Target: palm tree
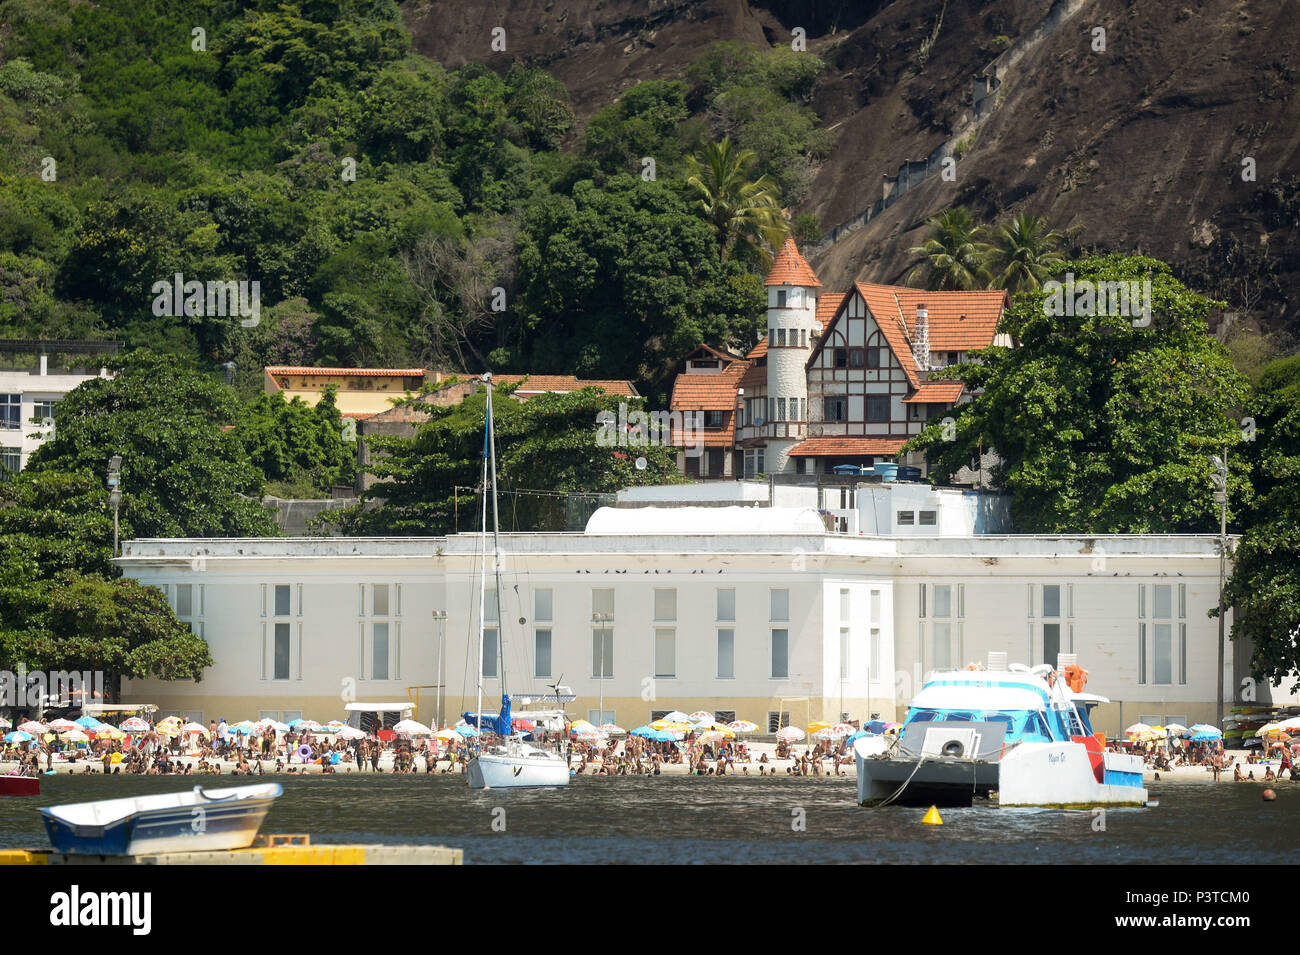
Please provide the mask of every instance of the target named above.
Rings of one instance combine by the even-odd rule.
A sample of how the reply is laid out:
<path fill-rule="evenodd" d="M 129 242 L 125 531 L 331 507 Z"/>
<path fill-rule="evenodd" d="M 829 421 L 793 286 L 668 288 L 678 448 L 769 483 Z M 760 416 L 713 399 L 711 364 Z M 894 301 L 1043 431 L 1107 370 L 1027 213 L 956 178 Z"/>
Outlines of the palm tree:
<path fill-rule="evenodd" d="M 1013 218 L 1010 223 L 999 230 L 989 257 L 989 269 L 995 276 L 991 287 L 1003 288 L 1013 295 L 1019 291 L 1035 290 L 1064 264 L 1064 259 L 1055 249 L 1064 237 L 1059 231 L 1045 231 L 1045 218 L 1022 213 Z"/>
<path fill-rule="evenodd" d="M 687 184 L 698 196 L 696 207 L 716 233 L 721 259 L 725 261 L 737 245 L 747 245 L 757 251 L 765 267 L 771 265 L 771 250 L 783 245 L 788 226 L 779 202 L 779 188 L 767 174 L 752 180 L 750 174 L 756 160 L 752 150 L 735 150 L 728 138 L 718 143 L 708 145 L 687 160 Z"/>
<path fill-rule="evenodd" d="M 908 275 L 909 284 L 923 278 L 926 288 L 934 290 L 967 290 L 987 287 L 989 276 L 986 264 L 990 248 L 983 242 L 985 235 L 984 227 L 976 225 L 970 213 L 962 206 L 951 208 L 928 220 L 930 234 L 923 244 L 909 249 L 909 253 L 926 257 Z"/>

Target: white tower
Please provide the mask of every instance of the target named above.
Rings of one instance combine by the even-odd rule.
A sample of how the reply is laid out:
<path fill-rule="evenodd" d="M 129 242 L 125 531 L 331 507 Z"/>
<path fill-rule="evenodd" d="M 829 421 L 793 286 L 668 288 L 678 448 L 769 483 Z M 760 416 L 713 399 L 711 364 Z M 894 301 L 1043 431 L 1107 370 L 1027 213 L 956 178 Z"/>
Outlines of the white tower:
<path fill-rule="evenodd" d="M 793 473 L 795 468 L 790 459 L 790 450 L 807 437 L 808 399 L 806 366 L 816 332 L 816 298 L 821 285 L 814 272 L 799 252 L 793 239 L 788 237 L 776 258 L 765 283 L 768 295 L 767 324 L 767 416 L 765 466 L 767 473 Z"/>

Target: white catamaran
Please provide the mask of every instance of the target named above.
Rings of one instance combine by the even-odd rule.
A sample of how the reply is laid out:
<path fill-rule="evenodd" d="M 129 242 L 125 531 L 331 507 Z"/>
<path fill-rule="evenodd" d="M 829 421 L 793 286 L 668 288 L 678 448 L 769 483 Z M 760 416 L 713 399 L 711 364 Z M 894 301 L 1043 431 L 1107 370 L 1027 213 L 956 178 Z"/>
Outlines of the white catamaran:
<path fill-rule="evenodd" d="M 477 706 L 474 716 L 480 733 L 487 727 L 495 732 L 504 742 L 486 749 L 470 761 L 467 768 L 468 784 L 473 789 L 565 786 L 569 783 L 570 773 L 567 760 L 558 754 L 526 743 L 512 728 L 511 698 L 507 692 L 505 678 L 504 625 L 499 631 L 498 644 L 500 656 L 501 708 L 498 717 L 483 716 L 482 709 L 484 623 L 484 606 L 487 581 L 487 487 L 491 486 L 493 559 L 497 601 L 503 592 L 501 582 L 494 425 L 492 413 L 493 386 L 489 373 L 482 376 L 486 392 L 486 419 L 484 452 L 483 563 L 479 605 Z"/>

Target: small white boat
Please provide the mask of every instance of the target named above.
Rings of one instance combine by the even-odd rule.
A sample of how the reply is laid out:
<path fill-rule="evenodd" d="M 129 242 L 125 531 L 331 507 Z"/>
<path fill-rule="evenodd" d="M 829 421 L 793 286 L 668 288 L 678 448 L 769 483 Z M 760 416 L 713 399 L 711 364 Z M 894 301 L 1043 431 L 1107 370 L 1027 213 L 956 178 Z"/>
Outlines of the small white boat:
<path fill-rule="evenodd" d="M 904 726 L 891 744 L 878 737 L 860 738 L 855 744 L 859 805 L 970 806 L 975 798 L 996 796 L 999 806 L 1075 808 L 1148 805 L 1143 782 L 1143 761 L 1138 757 L 1104 750 L 1089 721 L 1089 709 L 1107 699 L 1067 685 L 1067 678 L 1084 672 L 1072 664 L 1059 673 L 1050 664 L 1033 667 L 1005 663 L 991 654 L 987 669 L 933 672 L 912 702 Z"/>
<path fill-rule="evenodd" d="M 556 753 L 536 747 L 521 741 L 511 740 L 502 747 L 480 754 L 469 763 L 467 770 L 469 788 L 475 789 L 490 788 L 543 787 L 564 786 L 569 783 L 570 772 L 567 760 Z"/>
<path fill-rule="evenodd" d="M 283 793 L 279 783 L 264 784 L 206 790 L 196 785 L 192 791 L 88 802 L 40 809 L 54 850 L 72 854 L 129 855 L 152 853 L 203 851 L 245 848 L 252 844 L 273 801 Z"/>

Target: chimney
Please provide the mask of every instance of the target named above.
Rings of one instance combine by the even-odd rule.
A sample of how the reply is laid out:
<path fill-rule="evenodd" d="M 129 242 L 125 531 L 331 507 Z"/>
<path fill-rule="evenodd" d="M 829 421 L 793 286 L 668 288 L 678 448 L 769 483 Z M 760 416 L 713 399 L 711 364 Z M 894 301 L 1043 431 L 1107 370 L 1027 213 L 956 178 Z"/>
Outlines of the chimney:
<path fill-rule="evenodd" d="M 48 375 L 48 356 L 42 352 L 39 359 L 39 374 L 43 377 Z"/>
<path fill-rule="evenodd" d="M 920 371 L 928 371 L 930 367 L 930 349 L 928 337 L 928 312 L 924 303 L 917 305 L 913 345 L 913 353 L 916 365 Z"/>

